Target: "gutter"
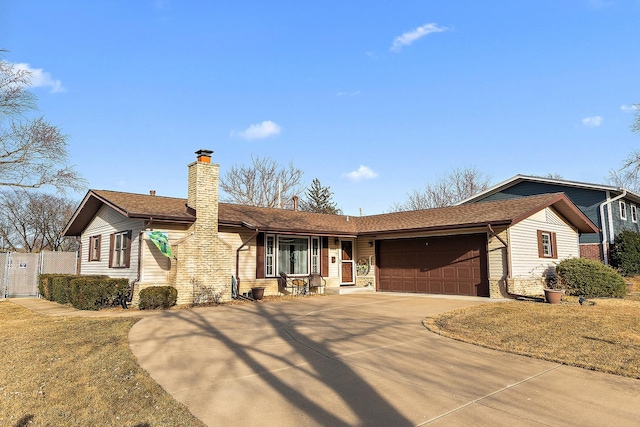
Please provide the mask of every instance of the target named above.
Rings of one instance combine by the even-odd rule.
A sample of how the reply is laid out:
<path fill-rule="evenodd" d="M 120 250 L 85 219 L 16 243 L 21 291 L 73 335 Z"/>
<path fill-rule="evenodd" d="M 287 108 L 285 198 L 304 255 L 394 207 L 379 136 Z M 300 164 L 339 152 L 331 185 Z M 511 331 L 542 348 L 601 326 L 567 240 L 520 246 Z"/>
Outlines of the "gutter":
<path fill-rule="evenodd" d="M 254 230 L 254 234 L 236 250 L 236 294 L 236 298 L 239 294 L 240 285 L 241 281 L 239 275 L 239 263 L 240 251 L 252 241 L 259 233 L 259 229 L 243 221 L 241 225 L 252 230 Z M 233 288 L 232 290 L 232 298 L 233 296 Z"/>
<path fill-rule="evenodd" d="M 143 248 L 142 244 L 145 231 L 150 227 L 153 222 L 153 217 L 151 217 L 147 223 L 139 233 L 138 261 L 137 270 L 137 277 L 130 284 L 129 294 L 126 299 L 126 302 L 131 303 L 133 299 L 135 285 L 141 280 L 142 262 L 142 254 Z"/>
<path fill-rule="evenodd" d="M 602 242 L 603 256 L 605 265 L 609 265 L 607 230 L 607 224 L 613 232 L 613 227 L 612 220 L 608 221 L 609 222 L 605 221 L 604 208 L 605 205 L 609 205 L 613 202 L 625 197 L 627 194 L 627 189 L 622 188 L 623 192 L 619 195 L 612 199 L 609 199 L 602 203 L 601 203 L 599 208 L 602 228 Z M 609 208 L 609 212 L 611 213 L 611 208 Z"/>

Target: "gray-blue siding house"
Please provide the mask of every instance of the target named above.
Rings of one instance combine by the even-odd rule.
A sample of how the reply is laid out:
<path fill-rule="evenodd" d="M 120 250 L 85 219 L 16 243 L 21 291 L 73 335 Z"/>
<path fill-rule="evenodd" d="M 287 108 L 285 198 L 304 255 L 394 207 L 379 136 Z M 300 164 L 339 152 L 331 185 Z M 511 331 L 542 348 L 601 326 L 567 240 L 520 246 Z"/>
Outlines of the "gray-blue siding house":
<path fill-rule="evenodd" d="M 501 200 L 519 197 L 551 193 L 564 192 L 569 198 L 600 230 L 600 234 L 581 234 L 579 238 L 581 257 L 603 260 L 607 265 L 609 260 L 609 245 L 613 243 L 616 235 L 623 230 L 630 230 L 640 232 L 640 226 L 638 220 L 638 207 L 640 207 L 640 195 L 629 190 L 612 186 L 524 175 L 517 175 L 459 203 L 458 205 Z"/>

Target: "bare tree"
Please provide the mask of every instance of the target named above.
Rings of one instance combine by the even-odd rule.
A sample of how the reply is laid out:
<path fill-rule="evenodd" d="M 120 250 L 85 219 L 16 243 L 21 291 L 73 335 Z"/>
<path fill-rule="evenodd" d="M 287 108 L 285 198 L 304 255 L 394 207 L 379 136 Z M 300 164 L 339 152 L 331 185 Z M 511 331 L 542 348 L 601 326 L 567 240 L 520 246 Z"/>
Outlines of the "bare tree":
<path fill-rule="evenodd" d="M 50 194 L 28 191 L 21 189 L 0 191 L 0 235 L 6 249 L 13 251 L 32 252 L 38 252 L 42 250 L 77 250 L 77 244 L 76 239 L 62 236 L 62 231 L 73 214 L 76 203 L 66 198 Z"/>
<path fill-rule="evenodd" d="M 0 187 L 37 188 L 44 186 L 52 186 L 62 192 L 68 189 L 80 190 L 85 188 L 86 183 L 68 163 L 67 136 L 63 134 L 59 128 L 46 121 L 43 117 L 29 117 L 28 113 L 36 109 L 35 97 L 27 88 L 31 82 L 32 73 L 28 70 L 20 69 L 1 58 L 4 50 L 0 50 Z"/>
<path fill-rule="evenodd" d="M 474 167 L 456 168 L 448 175 L 440 179 L 433 184 L 427 184 L 423 189 L 415 189 L 408 196 L 408 200 L 402 203 L 397 203 L 390 208 L 390 211 L 402 211 L 417 210 L 450 206 L 458 202 L 485 190 L 489 187 L 490 178 L 484 176 L 484 174 Z"/>
<path fill-rule="evenodd" d="M 634 104 L 633 106 L 635 109 L 635 118 L 634 122 L 631 127 L 632 132 L 635 132 L 640 133 L 640 104 Z"/>
<path fill-rule="evenodd" d="M 640 150 L 637 150 L 630 153 L 619 169 L 610 171 L 608 181 L 612 184 L 618 187 L 628 189 L 636 192 L 640 191 Z M 634 122 L 631 127 L 632 132 L 640 133 L 640 104 L 633 104 L 636 111 Z"/>
<path fill-rule="evenodd" d="M 290 206 L 293 196 L 298 196 L 302 191 L 301 179 L 303 174 L 301 170 L 294 167 L 292 161 L 286 166 L 281 165 L 271 158 L 252 157 L 252 164 L 248 166 L 244 165 L 240 166 L 234 165 L 220 180 L 220 185 L 225 195 L 221 196 L 222 201 L 252 206 L 271 207 L 277 207 Z"/>

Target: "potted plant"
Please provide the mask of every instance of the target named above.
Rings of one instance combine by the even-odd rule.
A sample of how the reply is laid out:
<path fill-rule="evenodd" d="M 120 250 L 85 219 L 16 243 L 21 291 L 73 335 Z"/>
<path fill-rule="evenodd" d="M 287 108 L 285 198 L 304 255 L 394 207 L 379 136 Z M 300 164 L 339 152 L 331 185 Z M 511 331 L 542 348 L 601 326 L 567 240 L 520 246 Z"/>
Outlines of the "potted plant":
<path fill-rule="evenodd" d="M 555 272 L 547 272 L 545 279 L 545 285 L 544 292 L 546 301 L 551 304 L 556 304 L 560 303 L 565 290 L 561 284 L 556 273 Z"/>

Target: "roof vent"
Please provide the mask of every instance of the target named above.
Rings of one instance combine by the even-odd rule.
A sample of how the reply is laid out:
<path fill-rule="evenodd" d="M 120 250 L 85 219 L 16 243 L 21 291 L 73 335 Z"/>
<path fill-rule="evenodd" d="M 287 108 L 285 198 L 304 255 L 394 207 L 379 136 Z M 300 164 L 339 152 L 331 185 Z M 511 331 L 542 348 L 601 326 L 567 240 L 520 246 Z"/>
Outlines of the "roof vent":
<path fill-rule="evenodd" d="M 155 196 L 156 195 L 156 191 L 154 190 L 150 190 L 150 192 L 149 192 L 151 196 Z"/>

